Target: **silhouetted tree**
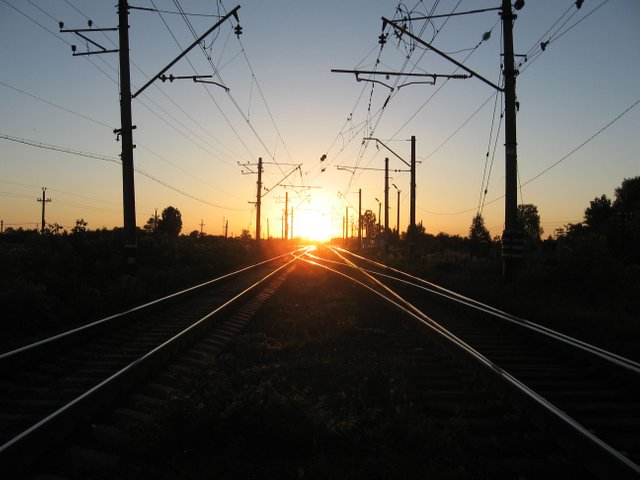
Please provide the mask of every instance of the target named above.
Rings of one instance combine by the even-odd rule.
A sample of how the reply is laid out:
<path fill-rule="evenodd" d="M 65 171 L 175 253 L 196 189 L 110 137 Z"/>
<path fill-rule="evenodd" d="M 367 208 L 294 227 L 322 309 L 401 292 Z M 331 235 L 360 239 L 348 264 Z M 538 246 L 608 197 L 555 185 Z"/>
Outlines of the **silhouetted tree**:
<path fill-rule="evenodd" d="M 162 211 L 161 217 L 158 222 L 157 229 L 159 233 L 167 235 L 168 237 L 177 238 L 182 228 L 182 223 L 181 214 L 179 210 L 171 206 L 169 206 Z"/>
<path fill-rule="evenodd" d="M 481 214 L 477 213 L 473 218 L 469 233 L 469 237 L 471 245 L 471 255 L 477 255 L 488 251 L 491 241 L 490 234 L 484 224 L 484 220 Z"/>
<path fill-rule="evenodd" d="M 532 204 L 520 204 L 517 208 L 518 225 L 526 235 L 536 241 L 540 240 L 543 233 L 543 230 L 540 224 L 540 217 L 536 206 Z"/>
<path fill-rule="evenodd" d="M 469 237 L 472 242 L 490 242 L 491 240 L 490 233 L 486 228 L 484 224 L 484 220 L 481 214 L 477 213 L 474 217 L 469 231 Z"/>
<path fill-rule="evenodd" d="M 146 223 L 143 227 L 144 231 L 148 233 L 155 233 L 157 229 L 158 219 L 154 216 L 153 216 L 148 219 Z"/>
<path fill-rule="evenodd" d="M 611 200 L 605 195 L 602 196 L 591 201 L 589 207 L 585 209 L 584 216 L 585 222 L 588 228 L 594 232 L 599 233 L 604 233 L 609 229 L 611 220 L 614 213 Z"/>
<path fill-rule="evenodd" d="M 612 226 L 613 233 L 612 244 L 619 254 L 623 256 L 626 260 L 636 262 L 640 261 L 640 176 L 638 177 L 624 179 L 620 187 L 615 189 L 615 199 L 613 203 L 614 215 Z"/>
<path fill-rule="evenodd" d="M 86 232 L 88 223 L 82 218 L 76 220 L 75 225 L 71 230 L 72 234 L 81 234 Z"/>
<path fill-rule="evenodd" d="M 61 235 L 65 233 L 64 229 L 65 228 L 57 223 L 57 222 L 52 224 L 48 224 L 46 228 L 45 229 L 45 234 L 48 235 Z"/>
<path fill-rule="evenodd" d="M 367 209 L 362 216 L 362 227 L 366 237 L 369 238 L 376 238 L 378 231 L 377 224 L 377 220 L 375 215 L 372 210 Z"/>
<path fill-rule="evenodd" d="M 640 211 L 640 176 L 632 178 L 625 178 L 622 183 L 621 186 L 615 189 L 615 199 L 613 206 L 617 212 L 632 212 L 637 216 Z"/>

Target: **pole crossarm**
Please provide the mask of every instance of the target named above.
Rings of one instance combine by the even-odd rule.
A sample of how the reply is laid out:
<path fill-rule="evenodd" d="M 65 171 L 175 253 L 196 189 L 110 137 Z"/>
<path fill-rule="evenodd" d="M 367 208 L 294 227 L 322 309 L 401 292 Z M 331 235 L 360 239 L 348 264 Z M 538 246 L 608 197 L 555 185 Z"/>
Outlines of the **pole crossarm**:
<path fill-rule="evenodd" d="M 157 74 L 154 76 L 142 87 L 134 94 L 133 93 L 132 98 L 136 97 L 141 93 L 157 79 L 162 75 L 181 59 L 190 51 L 212 32 L 232 16 L 239 22 L 237 12 L 240 8 L 240 5 L 238 5 L 203 34 L 188 47 L 185 49 L 173 60 Z"/>
<path fill-rule="evenodd" d="M 262 196 L 264 197 L 274 189 L 279 186 L 281 186 L 282 182 L 285 180 L 296 171 L 300 169 L 302 164 L 298 164 L 287 174 L 279 181 L 273 186 L 265 191 L 265 192 Z M 285 164 L 281 164 L 279 165 L 283 165 Z"/>
<path fill-rule="evenodd" d="M 71 29 L 64 29 L 64 23 L 59 21 L 60 33 L 73 33 L 75 34 L 87 42 L 100 49 L 100 51 L 77 52 L 76 44 L 71 46 L 73 56 L 82 56 L 109 53 L 115 53 L 119 51 L 119 49 L 108 49 L 90 38 L 85 33 L 91 32 L 106 32 L 117 31 L 118 27 L 108 28 L 93 28 Z M 90 28 L 93 22 L 89 21 Z"/>
<path fill-rule="evenodd" d="M 396 87 L 399 89 L 405 86 L 424 83 L 428 84 L 435 85 L 437 78 L 462 79 L 466 79 L 471 78 L 471 75 L 455 74 L 444 74 L 422 73 L 408 73 L 387 71 L 359 70 L 333 69 L 330 72 L 337 73 L 353 73 L 355 76 L 357 81 L 360 82 L 364 81 L 367 82 L 378 83 L 392 90 L 396 89 L 381 81 L 369 78 L 360 78 L 360 75 L 382 75 L 386 77 L 395 76 L 412 77 L 431 78 L 432 82 L 409 82 Z"/>
<path fill-rule="evenodd" d="M 349 171 L 353 173 L 356 170 L 381 171 L 385 171 L 386 169 L 385 168 L 365 167 L 346 166 L 342 165 L 338 165 L 337 167 L 336 165 L 337 170 Z M 393 169 L 389 171 L 391 171 L 397 173 L 410 172 L 410 170 Z"/>
<path fill-rule="evenodd" d="M 472 76 L 476 77 L 480 80 L 489 85 L 498 91 L 503 92 L 505 90 L 482 76 L 433 46 L 429 43 L 423 40 L 395 22 L 382 17 L 383 25 L 383 30 L 389 25 L 401 34 L 405 34 L 412 39 L 448 60 L 458 67 L 467 72 Z"/>
<path fill-rule="evenodd" d="M 462 12 L 457 12 L 446 14 L 433 15 L 416 17 L 408 17 L 401 19 L 389 21 L 389 23 L 403 23 L 408 21 L 429 20 L 439 18 L 446 18 L 454 16 L 460 16 L 464 15 L 482 13 L 501 10 L 501 7 L 495 7 L 491 8 L 481 9 Z"/>
<path fill-rule="evenodd" d="M 364 140 L 363 141 L 373 140 L 380 144 L 389 151 L 406 165 L 410 167 L 411 167 L 411 165 L 399 155 L 379 139 L 374 137 L 366 137 L 362 139 Z"/>
<path fill-rule="evenodd" d="M 167 81 L 172 82 L 175 80 L 188 79 L 192 79 L 196 83 L 203 83 L 212 84 L 220 87 L 227 91 L 227 93 L 231 89 L 220 83 L 210 80 L 202 80 L 214 77 L 211 75 L 190 75 L 180 76 L 168 75 L 163 74 L 158 77 L 163 83 Z"/>

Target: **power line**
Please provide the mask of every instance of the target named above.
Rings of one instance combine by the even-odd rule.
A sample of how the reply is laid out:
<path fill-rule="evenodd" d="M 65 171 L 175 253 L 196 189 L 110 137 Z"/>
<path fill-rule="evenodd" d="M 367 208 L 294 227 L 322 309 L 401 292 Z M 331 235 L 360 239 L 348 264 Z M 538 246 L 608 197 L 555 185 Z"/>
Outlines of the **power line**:
<path fill-rule="evenodd" d="M 522 184 L 521 186 L 524 186 L 532 182 L 558 165 L 589 143 L 615 123 L 640 103 L 640 98 L 634 102 L 622 112 L 600 129 L 564 156 L 554 163 L 539 173 Z"/>
<path fill-rule="evenodd" d="M 238 41 L 252 77 L 252 80 L 255 81 L 257 87 L 275 130 L 291 161 L 293 160 L 280 133 L 270 108 L 267 102 L 247 55 L 238 33 Z M 262 145 L 265 150 L 276 164 L 283 174 L 284 170 L 279 165 L 276 159 L 275 152 L 272 153 L 256 130 L 250 118 L 244 113 L 236 100 L 230 90 L 226 90 L 226 93 L 257 139 Z M 224 83 L 219 71 L 213 63 L 210 56 L 206 54 L 204 47 L 200 44 L 200 49 L 211 66 L 214 73 L 221 83 Z M 183 16 L 183 20 L 187 25 L 193 35 L 197 38 L 197 35 L 189 19 Z M 181 11 L 183 10 L 178 0 L 173 0 L 176 7 Z"/>
<path fill-rule="evenodd" d="M 113 130 L 114 127 L 95 119 L 83 114 L 74 111 L 53 102 L 45 99 L 34 94 L 29 93 L 21 89 L 8 84 L 4 82 L 0 81 L 0 85 L 42 102 L 54 107 L 82 118 L 96 124 Z"/>
<path fill-rule="evenodd" d="M 214 104 L 225 121 L 248 154 L 250 158 L 255 158 L 255 156 L 250 150 L 238 132 L 211 93 L 206 84 L 201 84 L 203 89 L 205 90 L 211 100 Z M 180 50 L 183 48 L 166 21 L 159 11 L 158 14 L 169 33 Z M 186 60 L 197 75 L 196 68 L 188 58 Z M 155 6 L 154 0 L 151 0 L 151 4 Z M 222 84 L 225 84 L 219 76 Z"/>
<path fill-rule="evenodd" d="M 184 132 L 179 130 L 175 125 L 146 105 L 139 99 L 138 99 L 143 106 L 156 116 L 164 123 L 195 145 L 202 149 L 207 153 L 219 159 L 229 166 L 235 167 L 234 163 L 226 161 L 196 142 Z M 144 94 L 145 99 L 150 102 L 176 123 L 183 127 L 187 132 L 208 146 L 220 151 L 222 155 L 226 154 L 203 138 L 165 109 L 150 97 Z M 232 153 L 233 151 L 201 125 L 201 123 L 196 120 L 190 115 L 162 89 L 155 85 L 156 89 L 191 121 L 214 140 L 224 147 Z M 65 0 L 74 10 L 87 19 L 90 19 L 87 15 L 75 6 L 69 0 Z M 135 62 L 131 61 L 131 63 L 147 80 L 149 77 Z M 101 70 L 110 79 L 117 85 L 119 80 L 114 79 Z M 117 47 L 111 38 L 105 35 L 108 41 Z M 107 63 L 112 70 L 117 73 L 116 69 Z M 103 61 L 106 62 L 102 57 L 98 57 Z"/>
<path fill-rule="evenodd" d="M 113 130 L 115 128 L 99 121 L 73 111 L 47 100 L 2 82 L 0 84 L 60 109 L 81 117 L 85 119 L 109 128 Z M 162 116 L 153 111 L 153 110 L 142 102 L 140 103 L 162 121 L 187 139 L 210 155 L 215 156 L 215 154 L 196 142 L 173 124 L 169 122 Z M 194 132 L 150 98 L 145 96 L 145 97 L 164 113 L 186 129 L 190 133 L 195 136 L 208 145 L 214 148 L 217 148 L 200 137 Z M 47 28 L 39 22 L 18 9 L 12 6 L 14 9 L 49 33 L 68 45 L 72 45 L 61 37 Z M 88 58 L 84 57 L 97 69 L 105 76 L 111 80 L 117 86 L 119 82 Z M 90 18 L 67 0 L 64 1 L 85 18 Z M 53 16 L 40 7 L 34 4 L 30 1 L 36 8 L 53 20 L 57 21 Z M 106 65 L 116 73 L 118 71 L 101 57 L 99 57 Z M 235 165 L 222 159 L 223 162 L 230 166 L 235 167 Z M 176 105 L 176 103 L 161 90 L 166 97 Z M 187 115 L 194 123 L 199 124 Z M 110 42 L 115 45 L 112 40 L 107 37 Z M 136 65 L 139 71 L 144 74 Z M 205 132 L 205 128 L 201 127 Z M 6 3 L 6 0 L 1 0 Z"/>
<path fill-rule="evenodd" d="M 120 159 L 104 155 L 79 151 L 69 148 L 46 144 L 40 142 L 11 136 L 4 134 L 0 134 L 0 138 L 19 143 L 43 149 L 52 150 L 73 155 L 96 159 L 113 163 L 121 164 Z M 141 169 L 134 166 L 134 170 L 140 174 L 182 195 L 207 205 L 224 210 L 235 211 L 247 211 L 247 209 L 232 208 L 220 205 L 200 198 L 176 187 Z"/>
<path fill-rule="evenodd" d="M 533 182 L 570 157 L 589 143 L 614 124 L 639 104 L 640 104 L 640 100 L 639 98 L 609 122 L 568 153 L 546 168 L 520 185 L 521 188 Z M 449 213 L 440 213 L 429 211 L 418 206 L 419 209 L 427 213 L 434 215 L 442 216 L 457 215 L 472 212 L 476 209 L 472 208 L 461 211 Z M 489 205 L 498 201 L 504 198 L 504 195 L 503 195 L 483 204 L 485 205 Z"/>
<path fill-rule="evenodd" d="M 221 18 L 220 15 L 209 14 L 197 13 L 189 13 L 181 11 L 177 11 L 161 10 L 154 8 L 144 7 L 129 5 L 128 8 L 131 9 L 145 11 L 155 12 L 167 14 L 184 15 L 198 17 L 210 17 Z"/>

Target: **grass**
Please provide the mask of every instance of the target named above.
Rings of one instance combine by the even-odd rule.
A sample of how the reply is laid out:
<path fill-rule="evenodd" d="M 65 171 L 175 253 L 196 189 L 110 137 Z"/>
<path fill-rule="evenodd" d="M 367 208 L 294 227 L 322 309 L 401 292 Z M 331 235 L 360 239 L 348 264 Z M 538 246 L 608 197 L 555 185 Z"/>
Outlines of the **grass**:
<path fill-rule="evenodd" d="M 468 478 L 460 459 L 465 457 L 459 437 L 461 425 L 434 428 L 434 420 L 414 407 L 407 386 L 406 370 L 398 362 L 389 348 L 389 340 L 382 329 L 393 313 L 368 299 L 362 292 L 320 271 L 300 265 L 247 331 L 240 335 L 208 369 L 192 379 L 190 391 L 175 398 L 168 408 L 157 414 L 153 428 L 144 427 L 131 433 L 147 445 L 143 455 L 128 459 L 122 470 L 123 478 L 222 478 L 344 479 L 457 478 Z"/>

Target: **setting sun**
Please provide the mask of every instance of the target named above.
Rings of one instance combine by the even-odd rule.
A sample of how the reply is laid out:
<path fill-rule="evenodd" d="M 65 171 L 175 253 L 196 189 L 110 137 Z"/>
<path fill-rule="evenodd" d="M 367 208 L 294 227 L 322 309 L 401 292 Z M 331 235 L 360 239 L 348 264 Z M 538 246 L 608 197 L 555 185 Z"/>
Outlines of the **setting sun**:
<path fill-rule="evenodd" d="M 300 211 L 295 218 L 293 236 L 308 240 L 319 241 L 321 242 L 330 240 L 332 236 L 332 227 L 330 215 L 317 211 Z"/>

